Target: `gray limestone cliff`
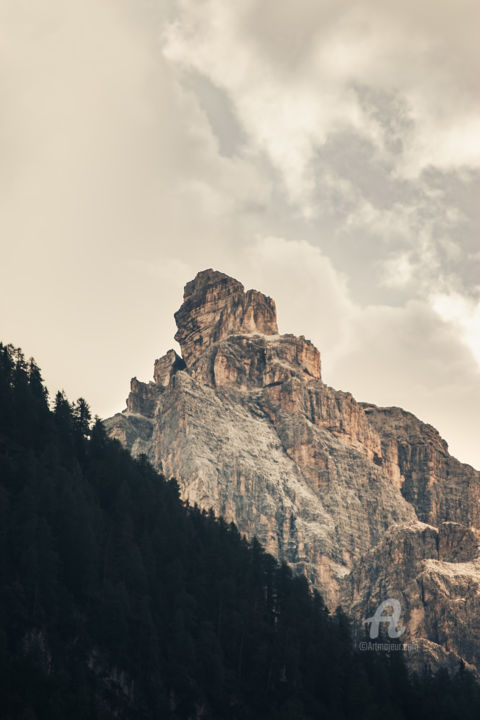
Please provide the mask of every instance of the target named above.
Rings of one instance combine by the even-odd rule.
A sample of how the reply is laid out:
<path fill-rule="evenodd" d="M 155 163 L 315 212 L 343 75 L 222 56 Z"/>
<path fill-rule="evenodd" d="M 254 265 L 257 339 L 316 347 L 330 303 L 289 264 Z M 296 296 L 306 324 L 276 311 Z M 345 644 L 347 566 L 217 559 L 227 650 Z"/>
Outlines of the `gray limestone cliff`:
<path fill-rule="evenodd" d="M 358 403 L 349 393 L 337 391 L 322 383 L 319 351 L 306 338 L 279 334 L 274 301 L 220 272 L 207 269 L 186 285 L 183 304 L 175 315 L 182 358 L 173 349 L 155 362 L 153 382 L 145 383 L 133 378 L 126 410 L 105 421 L 109 433 L 136 454 L 145 453 L 157 468 L 177 479 L 183 498 L 234 522 L 248 538 L 257 537 L 268 551 L 308 577 L 332 609 L 340 602 L 352 619 L 359 636 L 378 605 L 388 597 L 400 599 L 406 631 L 402 639 L 412 646 L 411 665 L 454 666 L 461 658 L 469 667 L 480 668 L 480 473 L 449 456 L 447 446 L 434 429 L 403 410 Z"/>

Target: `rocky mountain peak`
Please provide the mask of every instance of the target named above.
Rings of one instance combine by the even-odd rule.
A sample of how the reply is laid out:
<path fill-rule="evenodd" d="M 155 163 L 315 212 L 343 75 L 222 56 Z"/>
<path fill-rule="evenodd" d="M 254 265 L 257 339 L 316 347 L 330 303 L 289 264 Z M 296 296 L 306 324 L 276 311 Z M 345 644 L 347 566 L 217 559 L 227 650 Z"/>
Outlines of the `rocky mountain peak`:
<path fill-rule="evenodd" d="M 210 269 L 198 273 L 194 280 L 190 281 L 185 287 L 183 304 L 175 314 L 175 318 L 178 329 L 175 338 L 180 344 L 184 361 L 189 368 L 209 346 L 231 335 L 246 334 L 274 335 L 278 334 L 275 303 L 272 299 L 255 290 L 245 291 L 244 286 L 238 281 L 223 273 Z"/>
<path fill-rule="evenodd" d="M 435 429 L 400 408 L 382 408 L 355 401 L 351 394 L 330 388 L 321 381 L 319 350 L 302 336 L 279 335 L 274 301 L 256 290 L 246 291 L 240 281 L 208 268 L 186 285 L 182 305 L 175 315 L 182 358 L 171 350 L 155 362 L 153 381 L 146 383 L 133 378 L 126 410 L 105 422 L 109 433 L 137 455 L 144 452 L 158 469 L 177 479 L 183 498 L 234 522 L 247 538 L 256 537 L 270 552 L 307 577 L 322 594 L 331 611 L 340 603 L 352 618 L 354 633 L 363 634 L 366 620 L 386 598 L 397 598 L 401 604 L 406 631 L 403 640 L 418 647 L 409 654 L 409 663 L 420 671 L 424 665 L 456 667 L 460 659 L 480 673 L 480 473 L 450 456 L 447 445 Z"/>
<path fill-rule="evenodd" d="M 198 272 L 194 279 L 185 284 L 183 298 L 185 301 L 192 297 L 204 293 L 206 289 L 219 285 L 244 293 L 244 287 L 242 283 L 222 272 L 209 268 Z"/>

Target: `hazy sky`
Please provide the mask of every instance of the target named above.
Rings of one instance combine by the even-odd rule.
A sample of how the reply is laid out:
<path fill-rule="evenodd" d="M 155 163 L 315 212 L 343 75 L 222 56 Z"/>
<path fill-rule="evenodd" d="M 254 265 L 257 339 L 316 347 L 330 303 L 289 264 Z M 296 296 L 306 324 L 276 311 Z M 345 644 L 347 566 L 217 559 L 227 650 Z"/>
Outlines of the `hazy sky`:
<path fill-rule="evenodd" d="M 480 467 L 480 138 L 479 45 L 480 5 L 477 0 L 349 0 L 181 0 L 177 2 L 150 0 L 0 0 L 0 136 L 1 340 L 20 345 L 39 362 L 52 392 L 63 387 L 72 399 L 83 394 L 101 417 L 123 409 L 130 378 L 151 379 L 154 359 L 174 345 L 173 312 L 180 306 L 184 284 L 203 268 L 215 267 L 276 298 L 280 331 L 307 335 L 321 350 L 324 381 L 362 400 L 405 407 L 438 428 L 458 458 Z"/>

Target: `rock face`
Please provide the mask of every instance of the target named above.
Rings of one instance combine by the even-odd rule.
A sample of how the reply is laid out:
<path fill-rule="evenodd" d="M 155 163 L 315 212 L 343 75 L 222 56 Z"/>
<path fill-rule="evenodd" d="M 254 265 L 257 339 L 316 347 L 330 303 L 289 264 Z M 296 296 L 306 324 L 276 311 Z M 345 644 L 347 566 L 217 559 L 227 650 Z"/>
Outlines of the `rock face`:
<path fill-rule="evenodd" d="M 195 279 L 186 285 L 184 293 L 184 302 L 175 316 L 178 328 L 175 339 L 179 342 L 185 362 L 189 366 L 200 357 L 205 348 L 233 334 L 251 334 L 274 335 L 278 333 L 275 304 L 273 300 L 254 290 L 245 293 L 242 284 L 222 273 L 210 270 L 199 273 Z"/>
<path fill-rule="evenodd" d="M 186 285 L 183 304 L 175 315 L 182 358 L 172 350 L 155 362 L 153 383 L 132 382 L 126 410 L 105 421 L 108 431 L 135 454 L 145 453 L 167 476 L 177 477 L 183 497 L 234 522 L 247 537 L 257 536 L 267 550 L 308 577 L 332 609 L 340 602 L 352 619 L 358 636 L 364 634 L 365 622 L 385 598 L 399 599 L 406 631 L 401 640 L 414 643 L 417 649 L 409 655 L 412 666 L 445 664 L 452 667 L 462 658 L 467 665 L 480 669 L 480 561 L 479 556 L 480 504 L 480 473 L 449 456 L 447 446 L 434 429 L 403 410 L 357 403 L 349 393 L 336 391 L 322 383 L 319 351 L 306 338 L 278 334 L 274 301 L 216 270 L 206 270 Z"/>
<path fill-rule="evenodd" d="M 364 619 L 372 616 L 382 601 L 388 598 L 399 599 L 402 610 L 402 623 L 407 627 L 401 639 L 409 648 L 408 657 L 411 667 L 419 672 L 426 666 L 434 669 L 441 665 L 448 667 L 451 671 L 458 669 L 459 659 L 479 677 L 480 666 L 480 563 L 476 530 L 456 523 L 442 523 L 438 528 L 418 522 L 407 525 L 393 526 L 378 545 L 369 550 L 352 569 L 343 588 L 342 604 L 353 619 L 355 632 L 360 637 L 365 631 Z"/>

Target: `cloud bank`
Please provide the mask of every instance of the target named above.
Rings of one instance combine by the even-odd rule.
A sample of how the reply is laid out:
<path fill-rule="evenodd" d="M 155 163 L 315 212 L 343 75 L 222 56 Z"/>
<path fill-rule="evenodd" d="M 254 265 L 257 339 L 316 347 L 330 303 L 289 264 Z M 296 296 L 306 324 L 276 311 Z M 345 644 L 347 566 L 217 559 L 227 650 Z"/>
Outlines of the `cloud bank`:
<path fill-rule="evenodd" d="M 0 87 L 4 104 L 0 133 L 0 233 L 2 244 L 0 320 L 3 340 L 20 344 L 41 363 L 52 391 L 63 386 L 71 396 L 86 394 L 95 412 L 105 416 L 122 408 L 129 376 L 150 377 L 152 360 L 173 345 L 173 313 L 180 304 L 183 284 L 199 270 L 213 266 L 276 298 L 281 330 L 309 335 L 322 352 L 324 379 L 363 400 L 404 406 L 438 428 L 459 458 L 480 467 L 477 432 L 480 403 L 480 261 L 479 224 L 480 120 L 478 26 L 478 3 L 440 0 L 433 9 L 419 3 L 363 0 L 359 3 L 255 0 L 229 4 L 214 0 L 167 2 L 122 0 L 17 2 L 0 0 Z"/>

